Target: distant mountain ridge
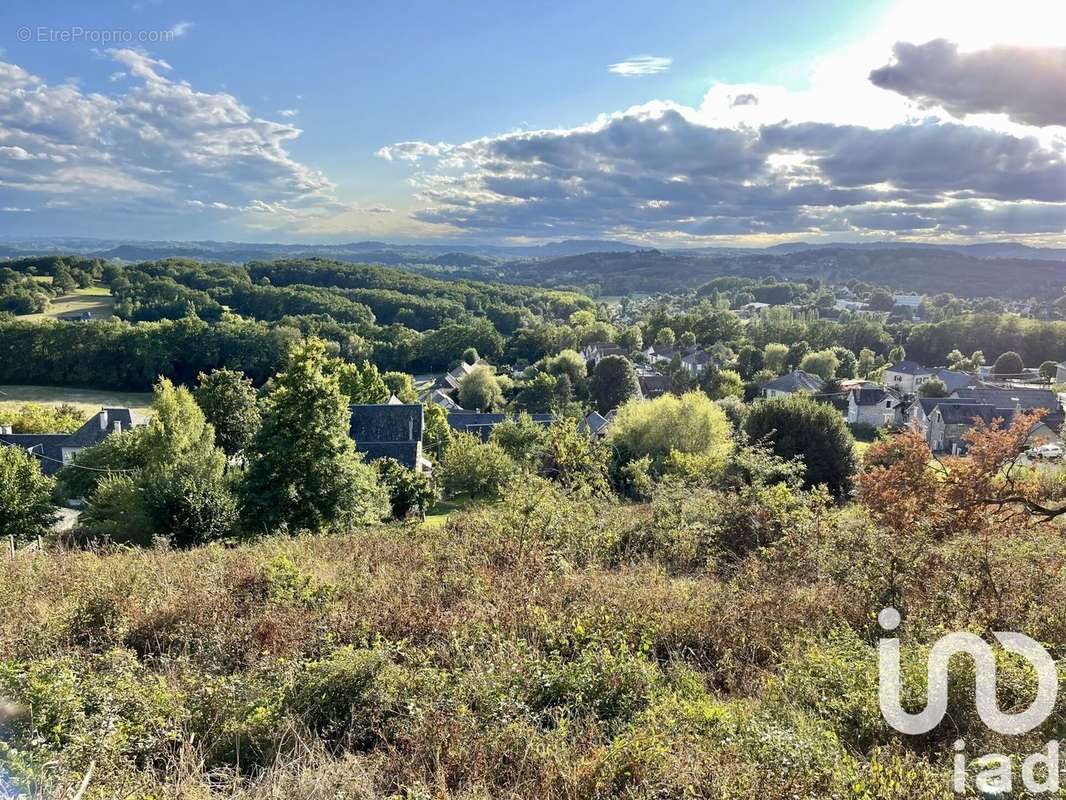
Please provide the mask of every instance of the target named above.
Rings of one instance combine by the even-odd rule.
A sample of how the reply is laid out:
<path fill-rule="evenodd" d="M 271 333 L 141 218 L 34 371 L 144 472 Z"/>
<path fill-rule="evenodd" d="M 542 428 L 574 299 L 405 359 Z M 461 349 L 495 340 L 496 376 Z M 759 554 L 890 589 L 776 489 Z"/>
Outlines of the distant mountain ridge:
<path fill-rule="evenodd" d="M 822 244 L 791 242 L 763 248 L 712 247 L 681 249 L 655 249 L 612 240 L 566 240 L 535 245 L 415 244 L 369 241 L 335 244 L 295 244 L 198 241 L 158 242 L 55 238 L 0 242 L 0 258 L 68 253 L 133 262 L 178 258 L 235 263 L 318 257 L 346 262 L 400 266 L 462 277 L 552 287 L 574 287 L 596 294 L 650 293 L 695 287 L 717 276 L 775 277 L 786 280 L 820 279 L 833 283 L 862 280 L 904 290 L 931 294 L 947 292 L 961 296 L 1019 298 L 1061 294 L 1066 283 L 1066 248 L 1038 248 L 1012 242 L 994 242 L 968 245 L 877 242 Z"/>

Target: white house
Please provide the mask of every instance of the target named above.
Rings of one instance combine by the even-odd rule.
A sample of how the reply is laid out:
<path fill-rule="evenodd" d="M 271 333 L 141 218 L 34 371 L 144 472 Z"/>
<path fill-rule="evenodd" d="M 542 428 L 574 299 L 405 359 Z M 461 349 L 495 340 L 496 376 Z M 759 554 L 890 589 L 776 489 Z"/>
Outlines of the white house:
<path fill-rule="evenodd" d="M 921 365 L 913 361 L 905 360 L 884 368 L 883 381 L 887 387 L 893 388 L 903 394 L 913 394 L 916 390 L 919 377 L 928 375 L 930 371 Z"/>
<path fill-rule="evenodd" d="M 848 398 L 847 421 L 851 424 L 866 424 L 876 428 L 897 426 L 903 422 L 903 402 L 899 393 L 891 388 L 871 387 L 865 386 L 853 388 L 849 393 Z"/>

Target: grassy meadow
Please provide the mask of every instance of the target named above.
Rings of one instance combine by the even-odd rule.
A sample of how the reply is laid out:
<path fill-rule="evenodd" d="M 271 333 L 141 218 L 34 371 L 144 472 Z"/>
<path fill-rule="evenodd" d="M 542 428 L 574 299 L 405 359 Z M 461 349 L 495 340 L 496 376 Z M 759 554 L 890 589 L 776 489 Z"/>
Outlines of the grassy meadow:
<path fill-rule="evenodd" d="M 23 405 L 31 403 L 52 406 L 67 404 L 75 406 L 87 415 L 100 411 L 100 407 L 128 407 L 136 411 L 145 412 L 149 410 L 152 398 L 152 393 L 141 393 L 110 391 L 64 387 L 19 385 L 0 385 L 0 411 L 14 411 Z"/>
<path fill-rule="evenodd" d="M 950 798 L 951 742 L 963 736 L 974 752 L 1036 750 L 1047 729 L 1006 743 L 985 732 L 963 693 L 952 695 L 948 721 L 925 737 L 903 738 L 887 727 L 877 708 L 876 612 L 891 600 L 907 610 L 908 641 L 919 643 L 905 661 L 906 684 L 916 698 L 925 666 L 923 642 L 941 627 L 1022 629 L 1042 641 L 1065 640 L 1066 545 L 1053 527 L 976 551 L 966 543 L 908 540 L 874 525 L 861 506 L 833 506 L 820 494 L 764 486 L 741 498 L 716 490 L 663 487 L 650 504 L 575 497 L 532 477 L 512 486 L 499 505 L 455 509 L 444 525 L 383 525 L 319 536 L 279 537 L 179 551 L 166 548 L 28 552 L 0 560 L 0 779 L 42 798 L 70 797 L 84 784 L 83 798 L 287 798 L 493 798 L 578 800 L 584 798 Z M 1025 699 L 1026 673 L 1006 664 L 999 685 L 1005 707 Z M 998 596 L 984 584 L 986 570 L 997 583 Z M 951 678 L 965 686 L 965 663 Z"/>

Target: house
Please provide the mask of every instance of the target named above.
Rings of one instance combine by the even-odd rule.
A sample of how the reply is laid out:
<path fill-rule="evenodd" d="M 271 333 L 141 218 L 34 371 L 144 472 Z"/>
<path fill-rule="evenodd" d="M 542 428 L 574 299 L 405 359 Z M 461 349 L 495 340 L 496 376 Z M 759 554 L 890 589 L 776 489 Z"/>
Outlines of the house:
<path fill-rule="evenodd" d="M 453 399 L 447 391 L 438 388 L 434 388 L 422 393 L 419 397 L 420 403 L 437 405 L 448 411 L 458 410 L 462 410 L 461 406 Z"/>
<path fill-rule="evenodd" d="M 655 373 L 638 373 L 637 378 L 641 399 L 648 400 L 654 399 L 662 395 L 671 391 L 673 386 L 673 381 L 671 377 Z"/>
<path fill-rule="evenodd" d="M 126 408 L 104 408 L 95 414 L 76 431 L 69 434 L 13 434 L 9 426 L 0 427 L 0 445 L 19 447 L 40 461 L 42 472 L 49 475 L 56 473 L 64 466 L 71 463 L 78 452 L 100 443 L 109 435 L 145 425 L 148 421 L 145 416 Z"/>
<path fill-rule="evenodd" d="M 434 385 L 434 389 L 441 389 L 445 391 L 456 390 L 463 379 L 477 368 L 483 366 L 488 366 L 488 362 L 483 359 L 479 359 L 472 365 L 462 360 L 457 366 L 447 373 L 439 378 Z"/>
<path fill-rule="evenodd" d="M 918 376 L 917 386 L 920 390 L 920 385 L 927 381 L 935 379 L 939 380 L 944 384 L 946 391 L 950 394 L 960 389 L 974 385 L 976 383 L 976 379 L 974 375 L 968 373 L 942 368 L 935 368 L 926 375 Z"/>
<path fill-rule="evenodd" d="M 905 360 L 884 368 L 883 379 L 885 385 L 895 389 L 902 394 L 914 394 L 917 388 L 919 377 L 928 375 L 930 371 L 915 361 Z"/>
<path fill-rule="evenodd" d="M 876 428 L 897 426 L 903 423 L 903 401 L 899 392 L 891 388 L 863 386 L 851 389 L 848 395 L 848 403 L 846 417 L 849 424 L 858 424 L 869 425 Z"/>
<path fill-rule="evenodd" d="M 449 425 L 454 431 L 474 434 L 484 441 L 488 441 L 495 426 L 512 417 L 503 413 L 492 413 L 472 411 L 455 411 L 449 413 L 447 419 Z M 530 416 L 534 422 L 545 427 L 550 426 L 554 420 L 554 414 L 531 414 Z"/>
<path fill-rule="evenodd" d="M 937 405 L 947 401 L 943 398 L 916 398 L 907 407 L 905 414 L 906 424 L 918 432 L 929 441 L 929 418 Z M 961 400 L 956 398 L 952 401 L 959 404 L 980 404 L 975 400 Z"/>
<path fill-rule="evenodd" d="M 387 457 L 392 458 L 410 469 L 421 470 L 425 464 L 422 453 L 424 425 L 424 409 L 421 403 L 408 404 L 391 402 L 383 404 L 352 405 L 349 432 L 355 444 L 356 451 L 364 454 L 368 462 Z"/>
<path fill-rule="evenodd" d="M 597 362 L 607 356 L 615 355 L 626 356 L 627 354 L 622 347 L 617 344 L 609 342 L 592 342 L 582 349 L 581 354 L 586 363 L 593 362 Z"/>
<path fill-rule="evenodd" d="M 1046 413 L 1042 421 L 1056 429 L 1062 426 L 1064 419 L 1063 411 L 1057 395 L 1049 389 L 1025 388 L 1013 387 L 1007 388 L 987 386 L 961 388 L 950 395 L 954 399 L 969 400 L 992 405 L 997 408 L 1015 411 L 1031 412 L 1042 409 Z"/>
<path fill-rule="evenodd" d="M 813 395 L 819 391 L 823 383 L 822 379 L 817 376 L 795 368 L 793 371 L 762 384 L 760 388 L 763 396 L 769 398 L 789 395 L 799 392 Z"/>
<path fill-rule="evenodd" d="M 597 412 L 593 411 L 588 414 L 577 424 L 577 432 L 587 433 L 592 439 L 598 439 L 605 435 L 606 431 L 610 423 L 608 419 Z"/>
<path fill-rule="evenodd" d="M 654 344 L 643 351 L 648 363 L 670 363 L 675 356 L 680 356 L 680 348 L 675 345 L 660 345 Z"/>
<path fill-rule="evenodd" d="M 769 303 L 757 302 L 753 301 L 743 305 L 736 311 L 741 318 L 749 319 L 759 315 L 762 311 L 771 307 Z"/>
<path fill-rule="evenodd" d="M 696 344 L 682 349 L 673 345 L 669 346 L 654 345 L 643 351 L 649 363 L 672 363 L 674 359 L 678 357 L 681 367 L 693 377 L 700 377 L 714 362 L 713 357 Z"/>
<path fill-rule="evenodd" d="M 928 417 L 928 427 L 926 438 L 931 450 L 956 455 L 963 455 L 967 449 L 963 436 L 974 427 L 977 421 L 982 421 L 986 424 L 992 424 L 994 420 L 1001 419 L 1004 425 L 1009 424 L 1015 409 L 997 408 L 991 404 L 940 399 Z"/>
<path fill-rule="evenodd" d="M 912 311 L 917 311 L 924 299 L 924 295 L 894 295 L 894 306 L 908 309 Z"/>
<path fill-rule="evenodd" d="M 693 377 L 699 377 L 715 362 L 711 355 L 701 348 L 697 347 L 687 349 L 682 355 L 681 360 L 681 366 Z"/>
<path fill-rule="evenodd" d="M 1061 362 L 1056 365 L 1055 383 L 1060 385 L 1062 384 L 1066 384 L 1066 362 Z"/>

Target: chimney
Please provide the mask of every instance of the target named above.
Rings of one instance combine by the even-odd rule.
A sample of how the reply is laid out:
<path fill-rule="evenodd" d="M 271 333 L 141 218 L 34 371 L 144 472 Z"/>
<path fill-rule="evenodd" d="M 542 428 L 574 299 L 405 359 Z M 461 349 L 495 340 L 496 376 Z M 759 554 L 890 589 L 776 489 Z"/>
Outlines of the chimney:
<path fill-rule="evenodd" d="M 13 432 L 13 426 L 9 425 L 0 425 L 0 435 L 11 435 Z"/>
<path fill-rule="evenodd" d="M 114 433 L 118 434 L 122 432 L 122 423 L 120 420 L 116 420 L 113 424 L 112 428 Z"/>
<path fill-rule="evenodd" d="M 101 410 L 99 417 L 100 423 L 100 427 L 101 431 L 106 431 L 108 426 L 108 414 L 107 410 Z"/>

